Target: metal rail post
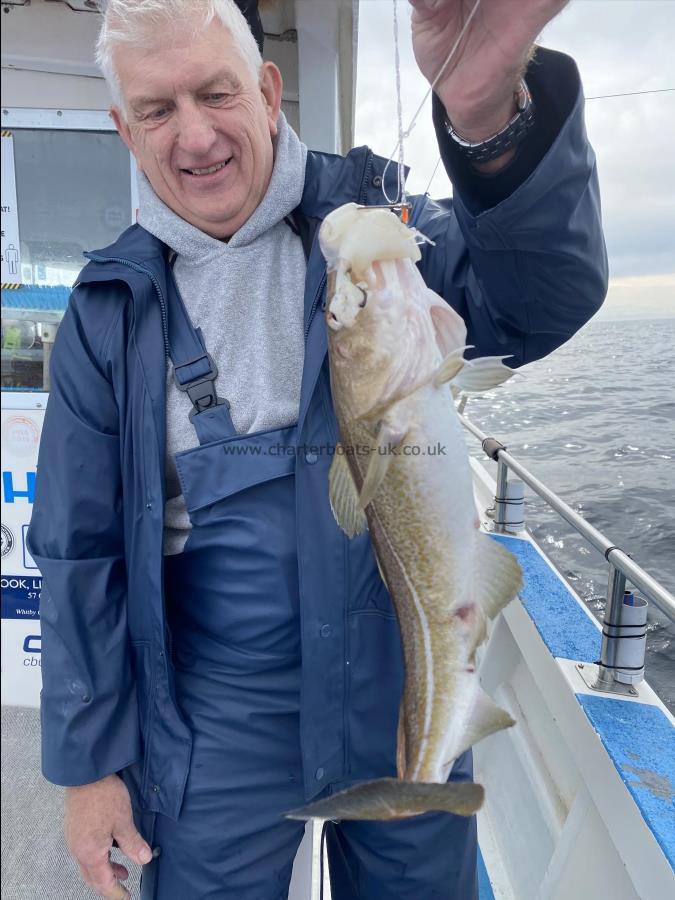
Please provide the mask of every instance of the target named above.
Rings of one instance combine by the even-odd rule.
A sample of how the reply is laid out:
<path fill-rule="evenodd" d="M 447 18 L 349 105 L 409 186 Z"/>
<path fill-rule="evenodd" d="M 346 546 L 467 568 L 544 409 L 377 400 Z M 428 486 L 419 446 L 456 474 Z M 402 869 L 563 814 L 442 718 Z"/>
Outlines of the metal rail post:
<path fill-rule="evenodd" d="M 595 528 L 515 459 L 498 440 L 487 435 L 462 414 L 460 420 L 466 429 L 480 441 L 487 456 L 495 461 L 502 462 L 512 471 L 593 546 L 597 550 L 601 553 L 610 564 L 621 572 L 642 595 L 647 598 L 672 621 L 675 622 L 675 596 L 631 559 L 631 557 Z"/>
<path fill-rule="evenodd" d="M 42 328 L 43 358 L 43 381 L 42 390 L 47 391 L 51 390 L 50 377 L 50 360 L 58 325 L 51 323 L 43 323 Z"/>

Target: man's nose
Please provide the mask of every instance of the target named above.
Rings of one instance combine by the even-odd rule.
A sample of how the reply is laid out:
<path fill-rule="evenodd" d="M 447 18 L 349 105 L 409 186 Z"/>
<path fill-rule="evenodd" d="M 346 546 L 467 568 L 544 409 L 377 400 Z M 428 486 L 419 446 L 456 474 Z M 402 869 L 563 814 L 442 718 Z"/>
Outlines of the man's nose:
<path fill-rule="evenodd" d="M 216 139 L 216 133 L 206 111 L 202 110 L 198 104 L 189 104 L 178 109 L 176 119 L 178 131 L 178 141 L 182 150 L 196 156 L 208 154 Z"/>

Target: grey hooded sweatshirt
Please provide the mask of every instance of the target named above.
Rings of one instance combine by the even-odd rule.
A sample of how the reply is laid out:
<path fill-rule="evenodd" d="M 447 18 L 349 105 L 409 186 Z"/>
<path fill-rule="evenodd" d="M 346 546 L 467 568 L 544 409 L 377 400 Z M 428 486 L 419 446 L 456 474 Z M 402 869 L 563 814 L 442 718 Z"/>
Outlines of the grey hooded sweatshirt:
<path fill-rule="evenodd" d="M 193 326 L 201 328 L 207 348 L 218 367 L 217 393 L 230 401 L 233 424 L 239 434 L 287 426 L 297 421 L 304 354 L 303 301 L 306 264 L 301 240 L 284 220 L 300 203 L 303 190 L 307 150 L 281 114 L 278 124 L 272 177 L 265 197 L 247 222 L 225 242 L 204 233 L 174 213 L 157 197 L 144 174 L 139 175 L 140 208 L 139 223 L 177 253 L 173 273 Z M 188 396 L 175 387 L 172 366 L 167 374 L 167 442 L 164 553 L 173 554 L 183 551 L 191 526 L 175 468 L 174 454 L 199 445 L 195 430 L 188 418 L 191 406 Z"/>

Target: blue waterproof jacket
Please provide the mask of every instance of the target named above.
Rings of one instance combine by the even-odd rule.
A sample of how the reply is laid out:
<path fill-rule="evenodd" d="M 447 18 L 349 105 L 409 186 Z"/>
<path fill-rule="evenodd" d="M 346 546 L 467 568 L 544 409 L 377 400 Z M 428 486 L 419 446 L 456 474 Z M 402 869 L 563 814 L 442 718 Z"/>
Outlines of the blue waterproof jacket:
<path fill-rule="evenodd" d="M 166 342 L 166 247 L 139 226 L 132 226 L 112 246 L 92 254 L 73 291 L 52 355 L 52 389 L 45 418 L 29 547 L 44 577 L 41 605 L 43 774 L 61 785 L 84 784 L 123 770 L 137 806 L 177 818 L 189 767 L 191 735 L 174 701 L 170 641 L 164 617 L 162 540 L 164 500 Z M 423 246 L 419 265 L 426 282 L 466 319 L 469 342 L 479 355 L 512 354 L 514 366 L 541 357 L 567 339 L 601 306 L 607 278 L 594 156 L 585 136 L 580 85 L 573 61 L 559 53 L 542 52 L 527 79 L 538 107 L 538 129 L 504 174 L 482 179 L 460 160 L 444 134 L 440 104 L 433 109 L 443 160 L 455 185 L 454 201 L 414 197 L 413 223 L 436 244 Z M 332 456 L 320 450 L 338 441 L 328 373 L 325 325 L 320 307 L 326 284 L 325 266 L 316 241 L 309 256 L 304 300 L 306 345 L 298 428 L 302 451 L 295 456 L 295 471 L 302 652 L 301 739 L 307 797 L 331 784 L 348 781 L 352 772 L 377 777 L 388 773 L 402 678 L 398 628 L 389 597 L 377 571 L 367 533 L 349 542 L 335 524 L 328 502 L 327 476 Z M 363 146 L 343 157 L 309 152 L 304 194 L 295 218 L 306 231 L 343 202 L 381 203 L 384 162 Z M 389 194 L 395 191 L 395 174 L 390 166 Z"/>

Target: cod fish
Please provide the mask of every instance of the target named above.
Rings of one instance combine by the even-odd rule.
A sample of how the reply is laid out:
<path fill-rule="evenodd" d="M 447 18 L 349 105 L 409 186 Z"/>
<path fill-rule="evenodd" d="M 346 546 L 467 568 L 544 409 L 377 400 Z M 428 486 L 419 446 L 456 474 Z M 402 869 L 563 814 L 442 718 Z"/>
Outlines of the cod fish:
<path fill-rule="evenodd" d="M 487 619 L 493 618 L 519 591 L 522 572 L 513 556 L 479 529 L 468 456 L 452 390 L 489 390 L 514 374 L 496 357 L 465 361 L 466 330 L 463 319 L 426 286 L 415 264 L 421 257 L 416 234 L 388 210 L 363 208 L 351 203 L 337 209 L 324 220 L 318 235 L 329 273 L 326 317 L 332 394 L 341 436 L 329 474 L 330 502 L 338 524 L 350 538 L 368 527 L 382 577 L 393 599 L 402 637 L 405 679 L 397 736 L 397 777 L 363 783 L 289 813 L 291 818 L 356 819 L 392 819 L 438 809 L 469 816 L 482 805 L 483 787 L 473 783 L 446 783 L 455 759 L 483 737 L 514 724 L 514 720 L 481 690 L 475 667 L 475 649 L 485 639 Z"/>

